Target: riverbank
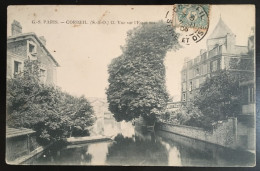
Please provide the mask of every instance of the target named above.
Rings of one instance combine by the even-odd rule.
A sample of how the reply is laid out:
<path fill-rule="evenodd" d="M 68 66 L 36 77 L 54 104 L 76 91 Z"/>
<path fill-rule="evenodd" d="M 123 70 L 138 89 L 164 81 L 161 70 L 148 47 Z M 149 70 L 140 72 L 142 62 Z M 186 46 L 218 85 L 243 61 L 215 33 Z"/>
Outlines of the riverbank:
<path fill-rule="evenodd" d="M 187 137 L 206 142 L 226 147 L 234 149 L 238 148 L 236 143 L 237 139 L 236 134 L 237 136 L 237 119 L 235 118 L 228 118 L 227 120 L 217 124 L 214 127 L 211 131 L 205 131 L 204 129 L 200 128 L 182 125 L 172 124 L 167 123 L 163 122 L 157 122 L 155 126 L 156 129 L 159 130 L 170 132 L 176 134 Z"/>

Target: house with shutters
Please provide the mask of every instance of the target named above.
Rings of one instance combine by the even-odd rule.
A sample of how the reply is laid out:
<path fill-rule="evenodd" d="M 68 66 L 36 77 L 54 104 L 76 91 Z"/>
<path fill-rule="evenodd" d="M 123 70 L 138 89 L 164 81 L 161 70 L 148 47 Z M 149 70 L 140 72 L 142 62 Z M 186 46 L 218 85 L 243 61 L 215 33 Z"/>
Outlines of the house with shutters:
<path fill-rule="evenodd" d="M 46 39 L 42 36 L 38 37 L 34 32 L 27 33 L 23 33 L 21 24 L 17 21 L 15 19 L 11 25 L 11 36 L 7 37 L 7 79 L 14 77 L 18 73 L 23 71 L 24 67 L 24 60 L 39 60 L 41 64 L 40 69 L 41 81 L 45 84 L 51 85 L 55 85 L 57 81 L 57 67 L 59 67 L 58 63 L 46 47 Z"/>

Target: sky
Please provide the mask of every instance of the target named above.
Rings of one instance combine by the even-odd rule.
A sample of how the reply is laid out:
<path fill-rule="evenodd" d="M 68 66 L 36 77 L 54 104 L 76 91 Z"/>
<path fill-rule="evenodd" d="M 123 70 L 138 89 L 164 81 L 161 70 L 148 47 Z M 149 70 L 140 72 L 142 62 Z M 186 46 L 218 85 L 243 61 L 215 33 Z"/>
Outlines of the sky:
<path fill-rule="evenodd" d="M 70 94 L 78 96 L 106 98 L 105 90 L 108 86 L 108 76 L 107 67 L 110 63 L 112 59 L 117 57 L 122 54 L 120 47 L 125 45 L 125 40 L 127 35 L 127 31 L 132 29 L 137 26 L 136 22 L 165 20 L 165 16 L 168 10 L 172 9 L 172 5 L 144 6 L 65 6 L 58 5 L 54 6 L 8 6 L 7 35 L 11 36 L 11 24 L 14 19 L 20 22 L 23 28 L 23 33 L 34 32 L 39 36 L 44 36 L 46 40 L 46 47 L 58 62 L 60 66 L 57 70 L 57 85 Z M 165 63 L 166 69 L 166 84 L 169 94 L 174 97 L 174 101 L 180 100 L 181 82 L 181 77 L 180 73 L 185 57 L 193 58 L 199 55 L 200 49 L 206 49 L 206 40 L 213 30 L 221 16 L 222 20 L 226 23 L 236 36 L 236 44 L 247 46 L 247 38 L 251 31 L 251 27 L 255 24 L 255 9 L 253 5 L 213 5 L 210 7 L 209 22 L 209 29 L 207 35 L 198 43 L 190 45 L 186 45 L 178 51 L 169 51 L 166 55 Z M 114 21 L 114 24 L 65 24 L 70 21 L 77 20 L 89 22 L 105 21 L 109 22 Z M 50 24 L 51 20 L 60 23 L 58 24 Z M 34 21 L 39 21 L 42 23 L 33 24 Z"/>

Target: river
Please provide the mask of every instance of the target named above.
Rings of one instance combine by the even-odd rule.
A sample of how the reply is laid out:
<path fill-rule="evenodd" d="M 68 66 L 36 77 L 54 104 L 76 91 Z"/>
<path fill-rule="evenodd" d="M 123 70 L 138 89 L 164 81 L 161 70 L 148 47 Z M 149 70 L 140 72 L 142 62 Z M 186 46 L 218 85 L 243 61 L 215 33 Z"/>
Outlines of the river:
<path fill-rule="evenodd" d="M 105 119 L 101 122 L 104 126 L 101 129 L 99 124 L 99 130 L 102 130 L 104 135 L 116 135 L 114 141 L 75 145 L 71 145 L 63 147 L 52 147 L 44 152 L 36 158 L 32 160 L 29 164 L 42 165 L 112 165 L 130 165 L 153 166 L 246 166 L 253 165 L 254 157 L 251 153 L 237 151 L 206 143 L 174 134 L 162 131 L 148 132 L 140 128 L 136 128 L 129 122 L 123 122 L 117 123 L 110 119 Z"/>

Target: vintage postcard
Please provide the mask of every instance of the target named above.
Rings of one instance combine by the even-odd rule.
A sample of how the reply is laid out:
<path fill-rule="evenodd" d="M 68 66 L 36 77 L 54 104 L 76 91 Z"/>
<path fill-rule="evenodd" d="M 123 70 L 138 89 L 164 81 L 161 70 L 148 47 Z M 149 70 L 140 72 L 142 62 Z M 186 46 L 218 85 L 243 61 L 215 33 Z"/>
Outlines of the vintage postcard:
<path fill-rule="evenodd" d="M 6 163 L 16 165 L 105 165 L 136 166 L 194 166 L 217 167 L 255 167 L 256 150 L 255 43 L 255 5 L 174 4 L 172 5 L 90 5 L 18 5 L 8 6 L 7 23 L 7 52 L 6 141 Z"/>

